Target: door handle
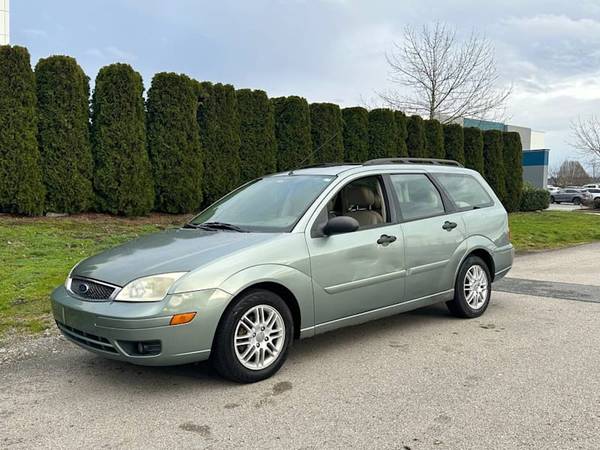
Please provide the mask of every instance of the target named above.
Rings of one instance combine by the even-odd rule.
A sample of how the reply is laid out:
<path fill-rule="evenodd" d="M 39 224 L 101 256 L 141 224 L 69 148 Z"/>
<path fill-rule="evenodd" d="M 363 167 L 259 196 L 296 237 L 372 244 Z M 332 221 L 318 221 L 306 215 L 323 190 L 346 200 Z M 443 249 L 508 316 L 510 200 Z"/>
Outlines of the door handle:
<path fill-rule="evenodd" d="M 448 221 L 445 221 L 442 227 L 445 230 L 450 231 L 455 228 L 457 227 L 457 223 Z"/>
<path fill-rule="evenodd" d="M 381 237 L 377 240 L 377 244 L 386 245 L 393 242 L 397 240 L 396 236 L 388 235 L 384 234 L 380 236 Z"/>

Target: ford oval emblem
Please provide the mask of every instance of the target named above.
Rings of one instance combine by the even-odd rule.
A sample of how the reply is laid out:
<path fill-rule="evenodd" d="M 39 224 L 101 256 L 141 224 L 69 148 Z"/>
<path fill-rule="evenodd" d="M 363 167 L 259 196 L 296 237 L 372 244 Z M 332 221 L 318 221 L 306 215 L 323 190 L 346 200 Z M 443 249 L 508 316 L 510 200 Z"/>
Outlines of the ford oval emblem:
<path fill-rule="evenodd" d="M 79 293 L 84 294 L 88 292 L 89 290 L 89 285 L 85 283 L 81 283 L 78 285 L 78 289 Z"/>

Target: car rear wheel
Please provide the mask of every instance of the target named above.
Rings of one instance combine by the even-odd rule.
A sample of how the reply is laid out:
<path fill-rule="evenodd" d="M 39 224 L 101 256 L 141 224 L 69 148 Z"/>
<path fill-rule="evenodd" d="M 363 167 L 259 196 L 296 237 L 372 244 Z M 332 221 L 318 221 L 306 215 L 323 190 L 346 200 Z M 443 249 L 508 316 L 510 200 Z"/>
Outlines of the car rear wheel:
<path fill-rule="evenodd" d="M 600 198 L 596 198 L 594 201 L 594 208 L 599 209 L 600 209 Z"/>
<path fill-rule="evenodd" d="M 581 199 L 577 197 L 573 199 L 573 204 L 576 205 L 580 205 L 581 203 Z"/>
<path fill-rule="evenodd" d="M 469 256 L 463 263 L 460 268 L 456 281 L 454 299 L 446 303 L 447 306 L 451 313 L 458 317 L 467 318 L 473 318 L 481 316 L 485 311 L 489 304 L 491 293 L 491 278 L 489 270 L 486 263 L 480 258 L 476 256 Z"/>
<path fill-rule="evenodd" d="M 284 301 L 276 294 L 270 291 L 257 289 L 244 294 L 225 314 L 218 329 L 213 347 L 212 361 L 215 368 L 221 376 L 238 382 L 249 383 L 265 379 L 276 373 L 283 364 L 287 356 L 288 350 L 294 335 L 293 330 L 293 320 L 290 310 Z"/>
<path fill-rule="evenodd" d="M 550 203 L 555 203 L 555 199 L 554 196 L 550 196 Z"/>

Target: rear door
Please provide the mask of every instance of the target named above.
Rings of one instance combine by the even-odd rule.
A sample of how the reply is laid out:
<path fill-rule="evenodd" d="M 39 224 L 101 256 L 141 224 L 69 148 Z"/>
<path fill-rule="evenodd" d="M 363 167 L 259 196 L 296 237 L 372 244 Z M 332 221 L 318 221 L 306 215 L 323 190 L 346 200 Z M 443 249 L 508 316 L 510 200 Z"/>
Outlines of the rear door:
<path fill-rule="evenodd" d="M 407 273 L 405 295 L 405 301 L 431 296 L 453 289 L 455 268 L 464 252 L 460 248 L 465 239 L 465 229 L 460 212 L 450 212 L 450 203 L 432 177 L 425 173 L 398 173 L 389 174 L 403 228 Z"/>

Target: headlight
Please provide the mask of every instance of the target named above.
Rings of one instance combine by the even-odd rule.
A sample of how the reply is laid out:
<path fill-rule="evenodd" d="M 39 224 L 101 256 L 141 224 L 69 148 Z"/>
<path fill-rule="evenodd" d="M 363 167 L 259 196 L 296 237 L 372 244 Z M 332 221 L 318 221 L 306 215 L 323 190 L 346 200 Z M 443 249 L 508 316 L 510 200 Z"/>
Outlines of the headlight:
<path fill-rule="evenodd" d="M 64 285 L 67 290 L 70 290 L 71 280 L 73 272 L 75 269 L 85 258 L 81 260 L 74 265 L 69 272 L 67 277 L 65 280 Z"/>
<path fill-rule="evenodd" d="M 187 273 L 185 272 L 180 272 L 176 273 L 168 273 L 150 276 L 137 279 L 129 283 L 115 296 L 115 301 L 134 302 L 146 302 L 159 301 L 163 299 L 174 282 Z"/>

